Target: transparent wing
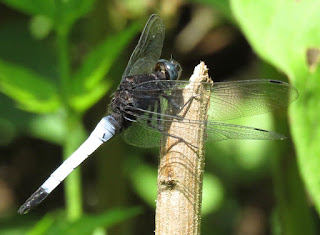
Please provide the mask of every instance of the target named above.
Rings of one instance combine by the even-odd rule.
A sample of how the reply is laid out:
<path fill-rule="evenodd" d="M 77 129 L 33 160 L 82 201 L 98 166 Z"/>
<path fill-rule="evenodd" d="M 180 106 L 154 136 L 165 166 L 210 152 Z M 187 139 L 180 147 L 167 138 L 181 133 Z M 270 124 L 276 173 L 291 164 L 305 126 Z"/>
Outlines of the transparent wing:
<path fill-rule="evenodd" d="M 140 107 L 127 107 L 131 116 L 133 113 L 137 120 L 131 128 L 124 132 L 124 137 L 128 143 L 138 146 L 145 147 L 159 146 L 161 133 L 166 134 L 165 128 L 173 122 L 178 122 L 181 124 L 178 128 L 190 130 L 191 133 L 202 125 L 206 130 L 209 141 L 217 141 L 229 139 L 246 139 L 263 140 L 284 139 L 285 137 L 277 133 L 250 127 L 221 123 L 212 120 L 225 120 L 265 113 L 275 109 L 284 107 L 291 103 L 298 97 L 298 93 L 296 89 L 288 84 L 283 82 L 270 80 L 251 80 L 249 81 L 231 82 L 215 83 L 213 87 L 210 83 L 203 83 L 204 87 L 211 90 L 211 96 L 209 114 L 209 118 L 207 122 L 202 122 L 198 120 L 190 120 L 185 118 L 179 114 L 179 109 L 168 114 L 167 110 L 175 110 L 175 105 L 183 106 L 182 92 L 196 94 L 189 82 L 181 81 L 161 81 L 159 86 L 159 81 L 153 81 L 139 84 L 135 86 L 132 93 L 139 101 Z M 187 137 L 177 134 L 177 138 L 183 139 L 188 142 Z M 145 94 L 149 94 L 147 98 Z"/>
<path fill-rule="evenodd" d="M 234 119 L 266 113 L 276 109 L 281 109 L 288 106 L 291 103 L 298 98 L 298 91 L 292 86 L 284 82 L 272 80 L 246 80 L 248 81 L 227 82 L 215 83 L 211 89 L 210 108 L 208 113 L 209 119 L 213 121 Z"/>
<path fill-rule="evenodd" d="M 210 107 L 208 113 L 208 120 L 213 121 L 218 121 L 229 120 L 266 113 L 276 109 L 284 108 L 298 98 L 298 91 L 292 86 L 285 82 L 272 80 L 246 80 L 244 81 L 218 82 L 213 84 L 209 83 L 202 83 L 205 89 L 211 89 L 210 102 Z M 169 97 L 180 106 L 186 105 L 182 101 L 182 92 L 196 94 L 196 91 L 193 90 L 193 86 L 187 81 L 175 81 L 167 80 L 165 81 L 161 81 L 161 86 L 159 85 L 159 81 L 151 81 L 139 84 L 134 87 L 134 91 L 137 97 L 142 101 L 148 98 L 144 98 L 144 93 L 160 91 Z"/>
<path fill-rule="evenodd" d="M 156 147 L 160 145 L 161 136 L 164 131 L 165 120 L 169 120 L 169 118 L 161 111 L 167 108 L 167 104 L 166 100 L 161 99 L 157 93 L 153 95 L 150 91 L 148 99 L 142 99 L 142 101 L 146 103 L 140 103 L 140 107 L 145 107 L 145 109 L 131 107 L 127 107 L 128 117 L 132 116 L 136 116 L 136 122 L 133 122 L 130 127 L 123 131 L 122 134 L 123 137 L 126 142 L 132 145 L 142 147 Z M 141 93 L 137 93 L 137 95 L 141 95 Z"/>
<path fill-rule="evenodd" d="M 178 131 L 171 136 L 183 140 L 189 143 L 187 134 L 182 136 L 178 133 L 193 133 L 198 130 L 199 127 L 205 127 L 208 141 L 213 142 L 230 139 L 240 139 L 263 140 L 268 140 L 285 139 L 286 137 L 275 132 L 260 129 L 251 127 L 230 124 L 208 121 L 206 122 L 196 121 L 185 119 L 176 119 L 170 115 L 162 114 L 160 118 L 155 112 L 145 110 L 144 114 L 137 117 L 137 122 L 133 123 L 132 126 L 123 132 L 123 137 L 127 143 L 135 146 L 144 147 L 156 147 L 160 145 L 161 136 L 167 134 L 166 129 L 173 122 L 179 122 L 179 125 L 174 128 Z M 153 113 L 153 117 L 149 115 Z"/>
<path fill-rule="evenodd" d="M 157 15 L 153 14 L 149 19 L 146 24 L 138 43 L 131 56 L 127 66 L 122 76 L 122 82 L 124 78 L 130 75 L 143 74 L 150 74 L 153 70 L 156 63 L 159 59 L 161 55 L 165 33 L 165 27 L 161 18 Z"/>
<path fill-rule="evenodd" d="M 145 123 L 141 123 L 141 119 L 139 122 L 134 122 L 129 128 L 122 132 L 122 136 L 125 141 L 129 144 L 135 146 L 146 148 L 149 148 L 156 147 L 160 146 L 160 143 L 162 132 L 155 128 L 150 127 Z"/>

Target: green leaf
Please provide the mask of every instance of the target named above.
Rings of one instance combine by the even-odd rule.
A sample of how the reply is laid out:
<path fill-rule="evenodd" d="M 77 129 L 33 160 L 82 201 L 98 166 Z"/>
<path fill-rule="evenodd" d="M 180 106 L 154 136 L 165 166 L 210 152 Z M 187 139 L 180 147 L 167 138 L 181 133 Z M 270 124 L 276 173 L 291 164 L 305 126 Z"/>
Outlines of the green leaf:
<path fill-rule="evenodd" d="M 53 226 L 57 219 L 57 214 L 56 212 L 54 213 L 49 213 L 40 219 L 33 228 L 27 232 L 27 235 L 39 235 L 46 234 L 46 232 L 51 228 L 49 227 Z M 62 214 L 61 212 L 60 214 Z"/>
<path fill-rule="evenodd" d="M 229 20 L 233 20 L 232 11 L 231 13 L 230 5 L 230 1 L 228 0 L 190 0 L 188 1 L 202 4 L 209 5 L 216 9 L 221 13 L 225 16 L 224 17 L 228 18 Z"/>
<path fill-rule="evenodd" d="M 202 208 L 201 212 L 202 216 L 212 213 L 218 210 L 221 206 L 224 199 L 224 189 L 222 183 L 219 179 L 219 178 L 215 176 L 208 173 L 207 173 L 205 174 L 204 175 L 203 183 L 202 202 Z"/>
<path fill-rule="evenodd" d="M 25 68 L 5 62 L 0 60 L 0 91 L 16 101 L 21 109 L 32 112 L 39 113 L 45 113 L 52 112 L 58 109 L 60 102 L 58 99 L 57 88 L 45 78 L 40 76 Z"/>
<path fill-rule="evenodd" d="M 111 86 L 111 82 L 106 83 L 102 81 L 111 68 L 111 66 L 115 61 L 124 48 L 137 32 L 140 26 L 139 24 L 133 24 L 125 30 L 121 32 L 114 35 L 108 37 L 89 54 L 84 61 L 81 67 L 74 76 L 73 80 L 71 105 L 78 111 L 84 111 L 89 108 L 101 98 L 108 90 Z"/>
<path fill-rule="evenodd" d="M 70 235 L 68 234 L 82 235 L 89 234 L 93 232 L 96 228 L 100 227 L 104 227 L 108 228 L 114 225 L 124 221 L 141 213 L 141 209 L 136 207 L 135 208 L 125 209 L 114 209 L 112 210 L 99 215 L 84 216 L 77 221 L 66 227 L 66 230 L 62 231 L 60 232 L 62 233 L 54 233 L 64 235 L 62 234 Z"/>
<path fill-rule="evenodd" d="M 40 0 L 3 0 L 4 3 L 8 6 L 25 13 L 31 15 L 43 15 L 48 17 L 52 19 L 54 19 L 55 7 L 55 0 L 44 0 L 46 1 Z"/>
<path fill-rule="evenodd" d="M 96 0 L 57 0 L 55 1 L 56 5 L 55 14 L 56 29 L 59 31 L 64 31 L 64 32 L 68 31 L 76 20 L 85 15 L 91 10 L 95 1 Z"/>
<path fill-rule="evenodd" d="M 128 165 L 130 173 L 130 179 L 134 189 L 139 196 L 152 207 L 155 208 L 156 204 L 157 194 L 157 170 L 149 165 L 144 163 L 140 161 L 138 157 L 132 156 L 128 160 Z M 143 179 L 144 184 L 141 184 L 141 179 Z"/>
<path fill-rule="evenodd" d="M 59 70 L 55 69 L 57 67 L 56 48 L 52 46 L 51 40 L 41 41 L 35 40 L 32 36 L 29 31 L 29 23 L 25 20 L 20 21 L 14 21 L 10 23 L 1 25 L 0 34 L 0 58 L 4 61 L 26 67 L 34 72 L 42 75 L 53 81 L 58 77 Z"/>
<path fill-rule="evenodd" d="M 301 1 L 281 0 L 283 1 L 271 0 L 262 0 L 258 1 L 246 0 L 241 1 L 233 0 L 231 5 L 235 16 L 247 38 L 257 53 L 264 59 L 287 74 L 293 80 L 300 72 L 309 73 L 307 66 L 306 59 L 307 48 L 320 46 L 319 16 L 320 2 L 316 0 Z"/>
<path fill-rule="evenodd" d="M 33 118 L 27 123 L 28 125 L 28 134 L 29 134 L 37 138 L 53 143 L 60 145 L 63 145 L 65 137 L 66 129 L 65 131 L 64 120 L 65 115 L 60 112 L 55 112 L 57 113 L 42 115 L 38 115 Z"/>
<path fill-rule="evenodd" d="M 82 112 L 87 110 L 88 109 L 98 101 L 107 93 L 111 86 L 111 82 L 101 82 L 94 87 L 90 89 L 84 90 L 86 89 L 82 89 L 82 92 L 77 92 L 77 94 L 73 94 L 73 95 L 70 102 L 71 106 L 77 111 Z"/>
<path fill-rule="evenodd" d="M 42 0 L 4 0 L 3 2 L 8 6 L 16 9 L 33 16 L 38 15 L 43 16 L 51 20 L 54 24 L 54 28 L 59 31 L 68 31 L 74 22 L 81 17 L 89 12 L 92 8 L 93 4 L 95 0 Z"/>
<path fill-rule="evenodd" d="M 300 94 L 298 101 L 291 105 L 290 111 L 291 129 L 298 157 L 298 162 L 300 173 L 320 215 L 320 176 L 319 172 L 320 164 L 320 128 L 319 124 L 320 116 L 320 86 L 319 79 L 320 75 L 319 62 L 319 54 L 315 58 L 310 56 L 311 52 L 319 52 L 320 44 L 320 2 L 316 0 L 295 1 L 289 0 L 262 0 L 258 1 L 248 0 L 231 0 L 231 6 L 232 10 L 243 32 L 254 49 L 259 56 L 286 74 L 294 85 L 298 90 Z M 307 231 L 297 230 L 295 234 L 312 234 L 311 230 Z M 298 217 L 309 218 L 305 215 L 300 213 Z M 305 219 L 303 223 L 311 224 Z M 306 225 L 299 228 L 310 228 Z"/>
<path fill-rule="evenodd" d="M 101 214 L 95 215 L 86 215 L 82 217 L 76 221 L 72 222 L 68 222 L 65 217 L 62 213 L 52 213 L 46 216 L 27 233 L 29 235 L 39 235 L 43 234 L 50 235 L 57 235 L 55 234 L 64 235 L 84 235 L 91 234 L 95 229 L 103 227 L 108 228 L 124 221 L 128 219 L 141 213 L 141 209 L 137 207 L 133 208 L 125 209 L 114 209 Z"/>
<path fill-rule="evenodd" d="M 39 39 L 39 40 L 45 38 L 50 32 L 52 28 L 52 23 L 53 23 L 50 18 L 47 17 L 42 15 L 37 15 L 32 18 L 30 24 L 30 30 L 34 38 Z"/>
<path fill-rule="evenodd" d="M 50 142 L 61 146 L 64 142 L 66 130 L 65 129 L 65 114 L 63 109 L 53 113 L 40 115 L 23 111 L 14 107 L 14 101 L 8 97 L 1 93 L 0 94 L 0 111 L 1 115 L 0 120 L 0 146 L 7 146 L 15 137 L 23 135 L 30 136 Z"/>

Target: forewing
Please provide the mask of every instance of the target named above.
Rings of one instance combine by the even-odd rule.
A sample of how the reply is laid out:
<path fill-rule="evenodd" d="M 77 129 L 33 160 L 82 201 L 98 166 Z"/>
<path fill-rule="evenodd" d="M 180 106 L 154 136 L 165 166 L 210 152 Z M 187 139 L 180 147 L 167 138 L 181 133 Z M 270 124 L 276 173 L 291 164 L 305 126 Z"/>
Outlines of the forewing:
<path fill-rule="evenodd" d="M 143 74 L 150 74 L 153 70 L 156 63 L 159 59 L 161 55 L 165 33 L 165 27 L 161 18 L 157 15 L 153 14 L 149 19 L 146 24 L 138 43 L 131 56 L 127 66 L 122 76 L 122 82 L 124 78 L 130 75 Z"/>
<path fill-rule="evenodd" d="M 211 89 L 210 108 L 208 114 L 209 120 L 214 121 L 229 120 L 234 119 L 266 113 L 276 109 L 281 109 L 288 106 L 288 105 L 298 98 L 298 92 L 294 87 L 285 82 L 270 80 L 247 80 L 245 81 L 239 81 L 215 83 L 214 84 Z"/>
<path fill-rule="evenodd" d="M 272 80 L 247 80 L 243 81 L 221 82 L 210 84 L 212 83 L 202 83 L 205 89 L 211 89 L 210 102 L 210 107 L 208 113 L 208 119 L 211 121 L 218 121 L 229 120 L 266 113 L 278 109 L 284 108 L 298 98 L 298 92 L 294 87 L 284 82 Z M 168 94 L 171 99 L 181 106 L 186 105 L 180 101 L 182 101 L 182 91 L 186 94 L 189 92 L 193 94 L 198 94 L 193 88 L 194 86 L 187 81 L 161 81 L 161 86 L 157 85 L 158 81 L 151 81 L 139 84 L 134 88 L 138 96 L 139 91 L 152 91 L 159 90 L 164 93 Z M 138 98 L 144 99 L 143 96 Z"/>

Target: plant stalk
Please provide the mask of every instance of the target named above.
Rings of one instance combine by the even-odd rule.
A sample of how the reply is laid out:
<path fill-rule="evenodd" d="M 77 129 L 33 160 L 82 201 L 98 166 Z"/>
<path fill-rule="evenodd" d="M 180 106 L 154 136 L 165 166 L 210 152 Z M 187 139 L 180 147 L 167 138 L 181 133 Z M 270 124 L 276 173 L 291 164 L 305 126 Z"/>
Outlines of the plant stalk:
<path fill-rule="evenodd" d="M 204 153 L 205 131 L 203 127 L 186 120 L 199 120 L 206 121 L 210 95 L 199 82 L 209 82 L 208 71 L 204 63 L 202 62 L 195 68 L 194 73 L 190 79 L 190 83 L 183 92 L 184 103 L 191 100 L 178 114 L 183 116 L 186 123 L 173 122 L 167 129 L 168 135 L 164 136 L 160 154 L 160 162 L 158 172 L 158 191 L 156 213 L 156 226 L 155 235 L 169 235 L 178 234 L 185 235 L 189 234 L 196 235 L 200 233 L 202 190 L 204 166 Z M 171 136 L 183 137 L 183 141 L 176 138 Z M 190 88 L 194 92 L 190 95 Z"/>
<path fill-rule="evenodd" d="M 69 105 L 70 79 L 70 66 L 69 51 L 68 30 L 61 30 L 57 32 L 57 36 L 58 58 L 60 74 L 60 86 L 61 96 L 62 102 L 66 111 L 65 124 L 65 132 L 66 130 L 65 138 L 63 146 L 63 160 L 67 159 L 79 146 L 84 138 L 84 134 L 83 127 L 81 122 L 80 115 L 74 115 L 74 111 L 72 111 Z M 81 177 L 80 170 L 76 169 L 64 182 L 65 187 L 65 191 L 66 213 L 67 217 L 71 222 L 82 216 L 82 208 Z"/>
<path fill-rule="evenodd" d="M 67 217 L 71 222 L 81 217 L 83 211 L 82 204 L 82 195 L 81 178 L 81 174 L 80 167 L 76 168 L 65 180 L 64 184 L 65 188 L 65 193 L 66 211 Z M 64 160 L 68 158 L 80 145 L 84 141 L 86 134 L 83 127 L 82 123 L 80 119 L 73 118 L 66 122 L 66 128 L 65 128 L 67 132 L 65 136 L 66 136 L 65 142 L 63 148 L 63 154 Z"/>
<path fill-rule="evenodd" d="M 57 31 L 57 39 L 58 53 L 58 57 L 60 76 L 60 86 L 62 94 L 62 98 L 64 103 L 68 101 L 68 95 L 67 97 L 70 80 L 70 68 L 69 49 L 68 33 L 64 31 Z"/>

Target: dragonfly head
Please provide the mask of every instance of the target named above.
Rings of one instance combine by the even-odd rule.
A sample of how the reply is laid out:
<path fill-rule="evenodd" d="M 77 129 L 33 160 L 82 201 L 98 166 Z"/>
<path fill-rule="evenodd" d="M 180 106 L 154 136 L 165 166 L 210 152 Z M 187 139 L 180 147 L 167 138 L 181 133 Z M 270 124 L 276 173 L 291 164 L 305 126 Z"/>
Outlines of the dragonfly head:
<path fill-rule="evenodd" d="M 161 72 L 165 74 L 167 79 L 170 80 L 175 80 L 179 79 L 180 75 L 181 75 L 182 69 L 181 65 L 176 61 L 172 59 L 168 60 L 162 59 L 158 61 L 155 66 L 155 72 Z"/>

